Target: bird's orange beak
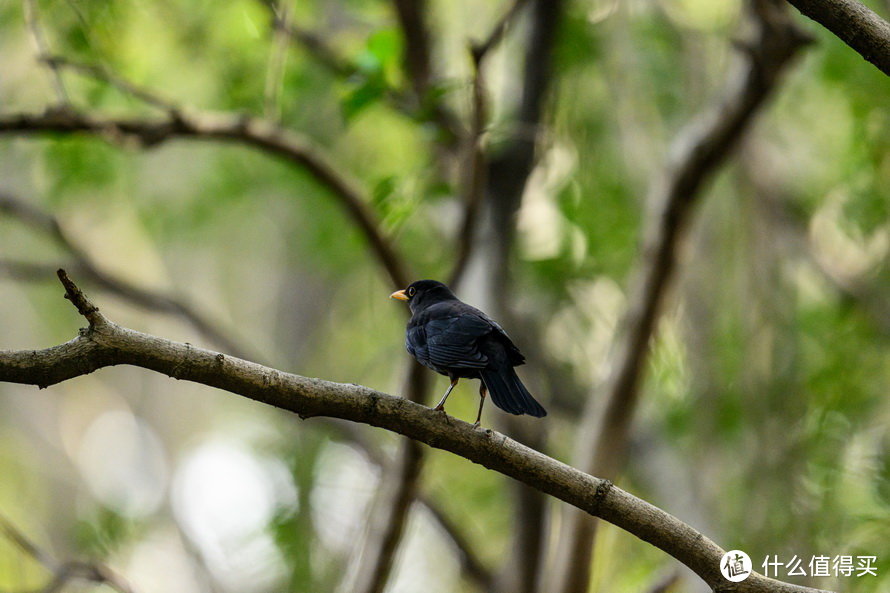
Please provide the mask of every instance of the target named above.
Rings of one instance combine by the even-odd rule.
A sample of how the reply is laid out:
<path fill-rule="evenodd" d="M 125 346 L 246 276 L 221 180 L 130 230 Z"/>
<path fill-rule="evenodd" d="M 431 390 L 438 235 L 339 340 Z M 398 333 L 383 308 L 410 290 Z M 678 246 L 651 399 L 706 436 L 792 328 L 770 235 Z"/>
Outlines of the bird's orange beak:
<path fill-rule="evenodd" d="M 404 289 L 391 293 L 390 298 L 402 301 L 408 301 L 409 297 L 406 294 Z"/>

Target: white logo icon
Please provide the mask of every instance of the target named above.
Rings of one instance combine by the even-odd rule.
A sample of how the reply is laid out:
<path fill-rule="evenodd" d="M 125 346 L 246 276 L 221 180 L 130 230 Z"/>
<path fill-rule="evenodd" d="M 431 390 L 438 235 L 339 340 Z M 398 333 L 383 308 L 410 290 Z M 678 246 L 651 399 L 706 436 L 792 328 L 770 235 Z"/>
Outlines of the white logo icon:
<path fill-rule="evenodd" d="M 726 579 L 732 582 L 738 582 L 743 581 L 750 576 L 752 569 L 752 563 L 749 556 L 744 552 L 740 550 L 732 550 L 724 554 L 720 562 L 720 568 L 721 572 Z"/>

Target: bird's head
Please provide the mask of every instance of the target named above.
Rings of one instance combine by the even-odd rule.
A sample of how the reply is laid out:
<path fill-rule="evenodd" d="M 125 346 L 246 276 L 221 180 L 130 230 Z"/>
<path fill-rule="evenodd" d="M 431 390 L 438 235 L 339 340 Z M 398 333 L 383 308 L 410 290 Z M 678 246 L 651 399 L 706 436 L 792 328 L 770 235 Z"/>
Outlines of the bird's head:
<path fill-rule="evenodd" d="M 438 302 L 457 298 L 445 284 L 438 281 L 432 280 L 420 280 L 414 282 L 404 289 L 395 292 L 390 295 L 391 298 L 407 302 L 412 312 Z"/>

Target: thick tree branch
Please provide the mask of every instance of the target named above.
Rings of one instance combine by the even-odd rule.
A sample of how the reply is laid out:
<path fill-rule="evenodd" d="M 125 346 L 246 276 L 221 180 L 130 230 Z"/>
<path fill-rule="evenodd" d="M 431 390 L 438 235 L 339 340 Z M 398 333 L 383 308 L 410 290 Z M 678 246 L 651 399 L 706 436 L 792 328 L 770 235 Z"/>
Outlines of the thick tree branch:
<path fill-rule="evenodd" d="M 394 397 L 360 385 L 338 383 L 291 374 L 248 361 L 124 328 L 108 320 L 60 270 L 59 276 L 66 288 L 66 295 L 86 317 L 90 325 L 71 341 L 42 350 L 0 351 L 0 381 L 37 385 L 43 388 L 109 366 L 125 364 L 152 370 L 173 377 L 214 387 L 293 412 L 305 419 L 317 416 L 335 417 L 383 428 L 434 447 L 451 452 L 483 466 L 513 478 L 608 521 L 667 552 L 693 570 L 715 591 L 753 592 L 761 591 L 813 593 L 813 589 L 781 582 L 756 574 L 741 583 L 728 583 L 720 574 L 719 563 L 724 551 L 713 542 L 677 518 L 613 485 L 610 481 L 595 478 L 491 430 L 478 430 L 472 425 L 403 398 Z"/>
<path fill-rule="evenodd" d="M 370 208 L 362 190 L 355 183 L 338 172 L 321 150 L 304 137 L 268 121 L 245 115 L 176 112 L 165 118 L 120 118 L 88 114 L 68 109 L 46 111 L 42 114 L 20 114 L 0 115 L 0 134 L 27 136 L 47 133 L 66 134 L 89 134 L 113 139 L 132 138 L 147 148 L 178 139 L 212 140 L 235 143 L 261 150 L 301 167 L 335 196 L 366 239 L 395 287 L 405 287 L 410 280 L 405 264 L 394 250 L 390 242 L 381 232 L 376 214 Z"/>
<path fill-rule="evenodd" d="M 890 76 L 890 24 L 870 9 L 856 0 L 787 0 L 804 15 L 817 22 L 833 33 L 845 43 L 878 68 L 886 75 Z"/>
<path fill-rule="evenodd" d="M 725 160 L 753 121 L 754 116 L 770 95 L 786 65 L 809 40 L 772 0 L 753 0 L 751 6 L 757 28 L 755 40 L 742 48 L 747 58 L 747 66 L 739 73 L 730 75 L 725 97 L 682 131 L 672 149 L 666 169 L 647 195 L 647 203 L 652 209 L 646 221 L 640 262 L 629 292 L 629 303 L 621 332 L 613 349 L 611 371 L 602 390 L 605 394 L 605 405 L 600 407 L 600 397 L 589 397 L 576 446 L 578 465 L 589 472 L 614 479 L 624 463 L 631 421 L 635 413 L 651 339 L 677 264 L 678 252 L 705 183 Z M 584 515 L 570 510 L 562 533 L 556 569 L 556 592 L 569 593 L 587 590 L 596 522 Z"/>

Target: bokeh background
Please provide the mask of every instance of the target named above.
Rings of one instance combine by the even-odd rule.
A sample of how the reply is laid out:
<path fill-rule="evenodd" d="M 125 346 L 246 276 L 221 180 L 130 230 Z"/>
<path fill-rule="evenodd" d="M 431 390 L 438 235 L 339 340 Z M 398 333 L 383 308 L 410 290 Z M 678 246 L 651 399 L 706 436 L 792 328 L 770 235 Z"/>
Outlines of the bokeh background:
<path fill-rule="evenodd" d="M 695 526 L 726 549 L 742 548 L 760 565 L 765 556 L 875 555 L 878 576 L 838 578 L 782 577 L 799 584 L 862 592 L 890 591 L 890 272 L 890 86 L 886 77 L 829 33 L 795 13 L 789 16 L 816 39 L 790 66 L 730 157 L 702 189 L 679 242 L 679 259 L 646 360 L 618 484 Z M 53 270 L 65 266 L 111 319 L 127 327 L 243 356 L 285 370 L 402 394 L 410 361 L 403 348 L 404 308 L 386 297 L 396 287 L 332 193 L 302 167 L 235 142 L 172 140 L 150 148 L 112 131 L 89 135 L 20 133 L 0 135 L 0 349 L 41 348 L 69 340 L 83 323 L 63 296 Z M 238 397 L 133 368 L 111 368 L 46 389 L 0 384 L 0 515 L 55 560 L 86 559 L 112 567 L 136 592 L 354 591 L 369 546 L 401 440 L 381 431 L 298 418 Z M 489 406 L 482 421 L 572 464 L 587 402 L 601 398 L 637 270 L 647 258 L 640 248 L 651 188 L 667 165 L 669 147 L 687 123 L 718 101 L 744 55 L 734 43 L 748 35 L 751 14 L 741 0 L 569 0 L 554 4 L 556 25 L 538 120 L 522 127 L 528 56 L 542 2 L 521 3 L 483 62 L 484 117 L 480 141 L 491 161 L 516 134 L 535 143 L 512 234 L 488 225 L 499 218 L 480 206 L 472 256 L 458 290 L 464 300 L 497 312 L 530 359 L 522 375 L 551 413 L 544 421 L 504 424 L 504 414 Z M 472 131 L 474 72 L 467 44 L 485 39 L 514 3 L 429 0 L 423 7 L 432 73 L 419 93 L 398 4 L 379 0 L 266 2 L 43 0 L 0 3 L 0 111 L 5 117 L 59 106 L 52 69 L 37 59 L 43 53 L 102 68 L 187 109 L 262 116 L 313 141 L 338 173 L 353 181 L 414 279 L 449 277 L 473 160 L 443 122 Z M 447 453 L 428 451 L 416 489 L 429 504 L 412 503 L 385 592 L 532 590 L 512 584 L 523 525 L 538 528 L 536 553 L 525 569 L 548 592 L 565 515 L 554 500 L 530 506 L 510 480 Z M 666 554 L 609 525 L 596 533 L 589 584 L 596 591 L 702 590 L 703 584 Z M 79 113 L 151 119 L 166 115 L 100 76 L 59 67 L 68 100 Z M 40 591 L 54 575 L 7 534 L 0 541 L 0 592 Z M 462 384 L 450 398 L 448 413 L 470 421 L 477 403 L 475 384 Z M 454 532 L 482 566 L 482 578 L 470 576 L 455 547 Z M 88 260 L 103 277 L 134 291 L 113 290 L 83 268 Z M 334 53 L 332 62 L 298 30 Z M 70 581 L 73 591 L 107 586 Z M 866 2 L 887 17 L 888 2 Z M 62 237 L 40 215 L 56 217 Z M 219 335 L 195 326 L 196 314 Z M 437 376 L 431 398 L 448 384 Z"/>

